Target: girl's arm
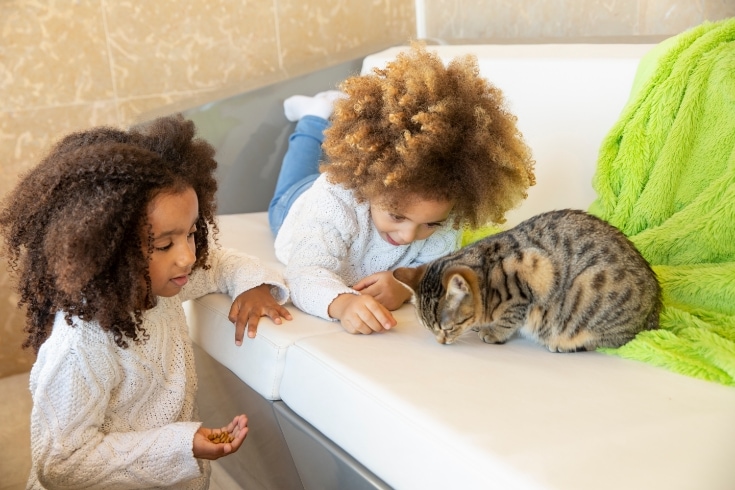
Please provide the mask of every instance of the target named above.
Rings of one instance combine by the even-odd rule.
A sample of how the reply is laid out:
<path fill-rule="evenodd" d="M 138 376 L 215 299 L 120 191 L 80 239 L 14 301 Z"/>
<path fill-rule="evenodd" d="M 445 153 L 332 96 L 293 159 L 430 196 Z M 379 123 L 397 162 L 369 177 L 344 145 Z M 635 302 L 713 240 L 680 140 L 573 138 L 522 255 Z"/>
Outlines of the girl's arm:
<path fill-rule="evenodd" d="M 332 224 L 323 225 L 319 223 L 314 223 L 309 228 L 305 227 L 293 245 L 290 257 L 285 274 L 291 293 L 291 299 L 295 306 L 307 313 L 329 320 L 333 320 L 328 311 L 331 303 L 341 294 L 358 295 L 358 292 L 346 285 L 338 273 L 349 259 L 349 249 L 348 242 L 339 230 Z"/>
<path fill-rule="evenodd" d="M 210 248 L 209 261 L 209 269 L 198 269 L 191 274 L 189 282 L 181 291 L 180 296 L 182 301 L 198 298 L 207 294 L 217 292 L 227 294 L 234 298 L 245 292 L 262 285 L 267 285 L 270 292 L 276 302 L 282 305 L 288 300 L 289 292 L 281 273 L 275 269 L 267 266 L 259 258 L 214 245 Z"/>
<path fill-rule="evenodd" d="M 107 408 L 115 397 L 123 396 L 126 383 L 134 382 L 129 373 L 124 377 L 112 351 L 117 347 L 111 342 L 75 342 L 67 336 L 61 341 L 53 335 L 42 348 L 31 378 L 31 386 L 34 402 L 31 419 L 31 447 L 36 478 L 46 488 L 132 488 L 166 486 L 202 476 L 200 466 L 192 452 L 194 436 L 201 424 L 194 422 L 180 422 L 166 423 L 164 410 L 160 411 L 161 427 L 138 430 L 130 426 L 130 431 L 105 433 Z"/>
<path fill-rule="evenodd" d="M 182 301 L 199 297 L 209 293 L 219 292 L 228 294 L 234 299 L 228 317 L 235 326 L 235 344 L 241 345 L 246 327 L 250 338 L 255 337 L 261 316 L 268 316 L 277 324 L 281 323 L 282 319 L 291 320 L 292 316 L 283 305 L 288 299 L 289 292 L 281 273 L 264 265 L 258 258 L 214 245 L 210 249 L 208 270 L 200 269 L 191 274 L 189 283 L 185 286 L 180 295 Z"/>

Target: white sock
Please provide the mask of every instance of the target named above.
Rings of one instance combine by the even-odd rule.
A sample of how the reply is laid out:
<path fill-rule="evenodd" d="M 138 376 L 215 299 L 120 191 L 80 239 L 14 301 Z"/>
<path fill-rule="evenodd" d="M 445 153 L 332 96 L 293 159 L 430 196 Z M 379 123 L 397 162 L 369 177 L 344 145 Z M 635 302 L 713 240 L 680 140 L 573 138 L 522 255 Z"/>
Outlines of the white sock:
<path fill-rule="evenodd" d="M 311 115 L 327 119 L 332 115 L 335 100 L 347 96 L 343 92 L 335 90 L 326 91 L 318 93 L 312 97 L 301 95 L 295 95 L 288 98 L 284 101 L 284 111 L 286 118 L 290 121 L 297 121 L 307 115 Z"/>

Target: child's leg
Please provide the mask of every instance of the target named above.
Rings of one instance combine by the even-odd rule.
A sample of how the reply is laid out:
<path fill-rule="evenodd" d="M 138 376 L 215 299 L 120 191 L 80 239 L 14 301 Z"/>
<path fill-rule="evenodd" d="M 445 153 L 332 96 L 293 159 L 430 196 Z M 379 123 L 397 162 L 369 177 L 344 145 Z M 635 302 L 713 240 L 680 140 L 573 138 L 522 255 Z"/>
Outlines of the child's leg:
<path fill-rule="evenodd" d="M 276 235 L 292 204 L 302 193 L 310 187 L 319 175 L 318 168 L 322 157 L 321 144 L 324 138 L 323 132 L 329 125 L 328 120 L 312 115 L 306 115 L 299 120 L 293 133 L 289 138 L 288 148 L 283 160 L 272 201 L 269 206 L 269 221 L 272 232 Z"/>

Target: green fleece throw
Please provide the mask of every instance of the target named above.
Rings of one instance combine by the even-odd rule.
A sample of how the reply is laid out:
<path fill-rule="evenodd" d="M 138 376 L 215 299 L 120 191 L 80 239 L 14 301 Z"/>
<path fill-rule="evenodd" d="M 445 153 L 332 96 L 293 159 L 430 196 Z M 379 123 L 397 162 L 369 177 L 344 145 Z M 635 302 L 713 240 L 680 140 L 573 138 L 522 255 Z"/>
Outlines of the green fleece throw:
<path fill-rule="evenodd" d="M 653 267 L 662 286 L 664 303 L 659 330 L 642 332 L 633 340 L 620 348 L 601 351 L 663 367 L 675 372 L 735 387 L 735 17 L 717 22 L 703 24 L 665 41 L 644 56 L 639 65 L 630 98 L 619 119 L 602 143 L 593 185 L 598 197 L 588 210 L 621 229 L 635 244 Z"/>

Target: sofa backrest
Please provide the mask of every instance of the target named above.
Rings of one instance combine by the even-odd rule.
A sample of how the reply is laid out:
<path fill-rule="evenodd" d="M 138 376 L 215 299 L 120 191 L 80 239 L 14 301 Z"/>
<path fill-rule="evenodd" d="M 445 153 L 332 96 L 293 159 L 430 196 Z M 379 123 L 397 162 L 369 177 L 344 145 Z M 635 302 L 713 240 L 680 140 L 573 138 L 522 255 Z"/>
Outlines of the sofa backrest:
<path fill-rule="evenodd" d="M 601 142 L 618 118 L 628 98 L 639 60 L 654 44 L 537 44 L 533 45 L 450 45 L 428 46 L 429 50 L 437 53 L 445 63 L 456 57 L 470 54 L 477 57 L 480 73 L 504 92 L 508 109 L 518 117 L 518 126 L 532 150 L 536 164 L 537 184 L 529 190 L 528 198 L 520 207 L 508 213 L 508 227 L 543 211 L 566 208 L 587 209 L 596 196 L 591 184 Z M 390 48 L 366 57 L 362 66 L 362 74 L 370 73 L 373 68 L 382 67 L 407 46 Z"/>

